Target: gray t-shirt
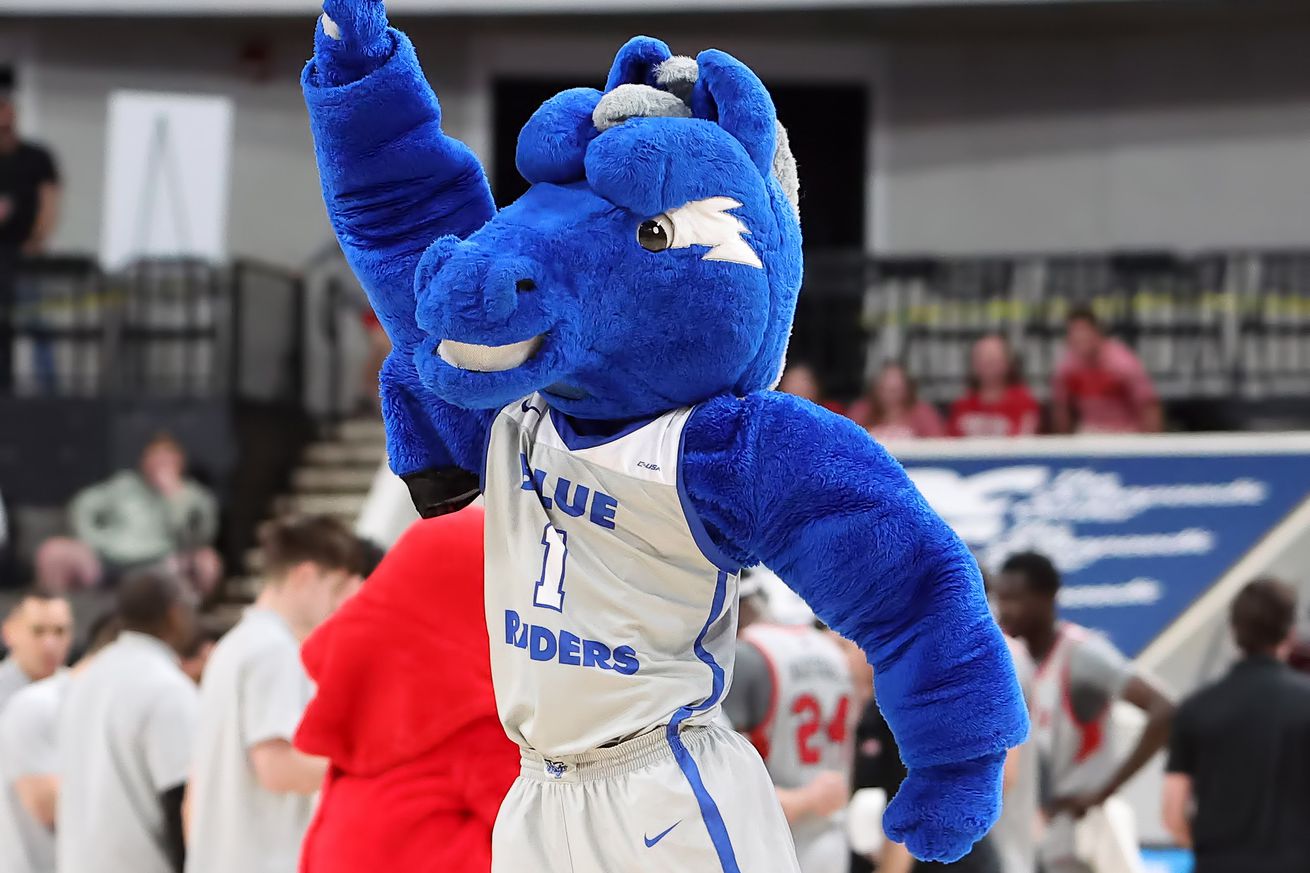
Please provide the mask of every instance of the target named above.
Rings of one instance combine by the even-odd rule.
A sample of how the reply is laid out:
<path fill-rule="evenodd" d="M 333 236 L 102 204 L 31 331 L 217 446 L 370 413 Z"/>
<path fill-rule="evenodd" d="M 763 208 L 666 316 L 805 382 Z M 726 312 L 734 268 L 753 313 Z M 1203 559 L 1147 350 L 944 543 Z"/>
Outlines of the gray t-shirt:
<path fill-rule="evenodd" d="M 140 633 L 124 632 L 70 682 L 58 719 L 59 774 L 61 783 L 57 814 L 57 873 L 173 873 L 165 847 L 165 825 L 161 794 L 186 783 L 198 714 L 198 697 L 193 683 L 180 671 L 176 654 L 163 641 Z"/>
<path fill-rule="evenodd" d="M 61 671 L 53 676 L 25 687 L 13 696 L 0 714 L 0 798 L 0 871 L 7 873 L 54 873 L 54 832 L 33 817 L 21 803 L 15 790 L 15 783 L 23 777 L 55 774 L 57 768 L 56 725 L 58 710 L 69 679 L 67 671 Z"/>
<path fill-rule="evenodd" d="M 301 845 L 313 812 L 313 799 L 299 795 L 271 793 L 259 785 L 247 754 L 251 748 L 261 742 L 280 739 L 290 741 L 314 690 L 299 658 L 299 643 L 284 620 L 269 609 L 250 608 L 239 624 L 218 643 L 208 661 L 201 689 L 201 729 L 196 748 L 190 792 L 191 821 L 186 873 L 296 873 Z"/>
<path fill-rule="evenodd" d="M 0 712 L 2 712 L 8 700 L 21 689 L 31 683 L 31 679 L 27 675 L 19 666 L 13 656 L 0 661 Z"/>
<path fill-rule="evenodd" d="M 748 732 L 763 723 L 768 716 L 774 693 L 773 680 L 770 667 L 762 651 L 756 646 L 740 640 L 736 647 L 736 658 L 732 683 L 724 699 L 723 709 L 734 730 Z"/>

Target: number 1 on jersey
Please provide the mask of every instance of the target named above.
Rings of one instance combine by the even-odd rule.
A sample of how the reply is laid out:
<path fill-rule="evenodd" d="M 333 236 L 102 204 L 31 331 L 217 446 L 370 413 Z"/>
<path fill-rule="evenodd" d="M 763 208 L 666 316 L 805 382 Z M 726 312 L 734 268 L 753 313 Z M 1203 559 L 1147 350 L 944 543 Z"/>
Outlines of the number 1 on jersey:
<path fill-rule="evenodd" d="M 559 612 L 563 612 L 564 587 L 567 553 L 567 533 L 547 523 L 543 530 L 542 544 L 544 551 L 541 577 L 536 582 L 533 602 L 536 607 L 549 609 Z"/>

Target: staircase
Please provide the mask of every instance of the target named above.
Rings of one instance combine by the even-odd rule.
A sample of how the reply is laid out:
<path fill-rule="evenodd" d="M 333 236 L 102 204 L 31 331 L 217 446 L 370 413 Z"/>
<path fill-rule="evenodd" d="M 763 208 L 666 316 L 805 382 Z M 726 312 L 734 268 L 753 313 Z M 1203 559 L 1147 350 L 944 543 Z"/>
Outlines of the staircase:
<path fill-rule="evenodd" d="M 305 452 L 300 465 L 292 474 L 292 492 L 277 499 L 273 507 L 276 514 L 326 515 L 336 518 L 352 529 L 364 505 L 374 477 L 386 454 L 383 423 L 377 418 L 360 418 L 343 422 L 330 430 L 330 438 L 311 444 Z M 251 602 L 258 592 L 259 551 L 253 548 L 245 555 L 245 575 L 230 578 L 225 587 L 225 604 L 236 607 Z"/>

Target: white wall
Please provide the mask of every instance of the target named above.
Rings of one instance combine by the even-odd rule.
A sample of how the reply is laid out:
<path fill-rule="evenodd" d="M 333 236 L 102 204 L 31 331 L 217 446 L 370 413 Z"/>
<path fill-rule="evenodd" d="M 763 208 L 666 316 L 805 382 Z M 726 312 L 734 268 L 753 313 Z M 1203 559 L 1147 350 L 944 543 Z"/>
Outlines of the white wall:
<path fill-rule="evenodd" d="M 1111 248 L 1304 245 L 1310 242 L 1310 56 L 1304 51 L 1307 33 L 1232 33 L 996 41 L 892 46 L 884 85 L 886 150 L 879 158 L 887 214 L 878 241 L 884 251 L 993 251 L 1096 250 Z"/>
<path fill-rule="evenodd" d="M 816 13 L 814 27 L 770 27 L 768 20 L 602 19 L 577 28 L 577 19 L 562 19 L 558 28 L 540 21 L 405 19 L 442 98 L 449 130 L 490 158 L 490 83 L 499 73 L 600 78 L 618 44 L 634 32 L 656 32 L 687 53 L 712 44 L 739 53 L 767 80 L 868 82 L 875 94 L 869 180 L 870 247 L 886 253 L 1104 250 L 1109 248 L 1310 245 L 1310 52 L 1310 27 L 1253 33 L 1200 29 L 1188 35 L 1159 29 L 1152 35 L 1081 35 L 1082 26 L 1021 36 L 941 34 L 931 28 L 897 31 L 833 26 Z M 54 20 L 5 31 L 34 60 L 23 109 L 60 156 L 67 180 L 68 214 L 55 243 L 62 249 L 95 251 L 99 239 L 106 95 L 118 86 L 227 93 L 237 102 L 229 249 L 236 254 L 299 266 L 329 240 L 296 76 L 311 47 L 312 19 L 264 21 Z M 239 58 L 252 34 L 270 46 L 269 80 L 254 82 Z"/>

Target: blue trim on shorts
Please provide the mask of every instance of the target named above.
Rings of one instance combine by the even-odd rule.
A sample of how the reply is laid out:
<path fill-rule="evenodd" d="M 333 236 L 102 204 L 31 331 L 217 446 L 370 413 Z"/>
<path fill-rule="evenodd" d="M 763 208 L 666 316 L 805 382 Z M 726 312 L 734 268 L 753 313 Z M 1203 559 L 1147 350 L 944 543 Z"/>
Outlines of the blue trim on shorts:
<path fill-rule="evenodd" d="M 691 787 L 724 873 L 741 873 L 724 821 L 716 803 L 705 787 L 696 762 L 682 741 L 679 732 L 680 724 L 693 714 L 710 708 L 716 704 L 724 691 L 725 675 L 723 670 L 704 646 L 704 638 L 723 607 L 729 574 L 721 571 L 718 575 L 710 614 L 694 643 L 694 649 L 698 658 L 710 667 L 712 676 L 711 696 L 697 705 L 680 707 L 667 726 L 667 738 L 675 759 Z"/>

